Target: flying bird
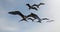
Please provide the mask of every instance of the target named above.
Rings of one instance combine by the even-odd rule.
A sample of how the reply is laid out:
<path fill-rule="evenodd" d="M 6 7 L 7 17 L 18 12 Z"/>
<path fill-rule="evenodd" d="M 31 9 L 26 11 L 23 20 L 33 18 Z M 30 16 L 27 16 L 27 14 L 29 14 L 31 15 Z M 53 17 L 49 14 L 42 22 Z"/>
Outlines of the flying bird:
<path fill-rule="evenodd" d="M 31 19 L 27 17 L 32 17 L 35 18 L 31 20 L 39 19 L 38 20 L 37 22 L 41 23 L 42 20 L 35 14 L 33 13 L 30 14 L 26 17 L 29 19 Z"/>
<path fill-rule="evenodd" d="M 49 20 L 51 19 L 45 18 L 41 19 L 44 20 Z"/>
<path fill-rule="evenodd" d="M 38 4 L 34 4 L 31 6 L 36 6 L 38 9 L 40 5 L 45 5 L 45 3 L 40 3 Z"/>
<path fill-rule="evenodd" d="M 41 23 L 42 20 L 51 20 L 47 18 L 42 18 L 42 19 L 37 16 L 36 14 L 32 13 L 28 15 L 27 18 L 33 21 L 36 19 L 38 19 L 38 21 L 36 21 Z M 28 17 L 33 17 L 35 19 L 33 19 Z M 51 21 L 53 21 L 52 19 Z"/>
<path fill-rule="evenodd" d="M 34 19 L 30 18 L 27 19 L 30 20 L 28 19 L 32 20 L 33 23 L 34 21 Z"/>
<path fill-rule="evenodd" d="M 39 10 L 35 7 L 30 5 L 31 4 L 25 4 L 29 7 L 29 11 L 30 9 Z"/>
<path fill-rule="evenodd" d="M 22 22 L 23 20 L 26 21 L 27 21 L 26 18 L 28 18 L 19 11 L 12 11 L 7 13 L 14 15 L 18 15 L 22 17 L 22 21 L 21 19 Z"/>
<path fill-rule="evenodd" d="M 46 21 L 49 22 L 53 22 L 55 20 L 49 20 L 51 21 Z"/>

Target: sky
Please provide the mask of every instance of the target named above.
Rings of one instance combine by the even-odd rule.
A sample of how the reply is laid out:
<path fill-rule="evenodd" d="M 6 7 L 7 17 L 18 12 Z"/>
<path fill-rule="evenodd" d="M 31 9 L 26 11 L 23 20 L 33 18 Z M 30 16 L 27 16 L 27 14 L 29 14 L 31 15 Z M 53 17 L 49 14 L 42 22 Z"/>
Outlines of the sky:
<path fill-rule="evenodd" d="M 60 8 L 59 10 L 60 6 L 60 0 L 0 0 L 0 32 L 60 32 Z M 24 22 L 26 21 L 17 22 L 22 19 L 20 16 L 16 15 L 11 15 L 7 13 L 11 11 L 19 11 L 23 13 L 25 15 L 29 15 L 27 14 L 33 13 L 37 14 L 40 18 L 45 18 L 46 17 L 50 19 L 53 19 L 55 21 L 53 22 L 47 22 L 46 24 L 46 21 L 42 21 L 42 23 L 32 22 L 31 20 L 27 20 L 30 22 Z M 43 3 L 44 3 L 46 4 L 39 7 L 41 8 L 38 8 L 38 11 L 31 9 L 30 11 L 26 5 L 26 3 L 28 3 L 32 5 L 34 4 L 38 4 L 42 2 Z"/>

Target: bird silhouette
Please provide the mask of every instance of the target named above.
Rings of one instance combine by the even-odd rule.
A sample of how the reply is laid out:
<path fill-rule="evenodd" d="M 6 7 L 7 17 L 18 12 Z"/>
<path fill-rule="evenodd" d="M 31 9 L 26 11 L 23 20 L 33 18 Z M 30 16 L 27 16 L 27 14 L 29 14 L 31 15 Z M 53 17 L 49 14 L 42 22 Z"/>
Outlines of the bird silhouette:
<path fill-rule="evenodd" d="M 42 20 L 35 14 L 33 13 L 30 14 L 26 17 L 29 19 L 31 19 L 27 17 L 32 17 L 35 18 L 31 20 L 39 19 L 38 20 L 37 22 L 41 23 Z"/>
<path fill-rule="evenodd" d="M 30 5 L 31 4 L 25 4 L 29 7 L 29 11 L 30 9 L 39 10 L 37 8 Z"/>
<path fill-rule="evenodd" d="M 31 6 L 36 6 L 38 9 L 40 5 L 46 5 L 44 3 L 40 3 L 38 4 L 34 4 Z"/>
<path fill-rule="evenodd" d="M 33 23 L 34 21 L 34 19 L 30 18 L 27 19 L 30 20 L 28 19 L 32 20 Z"/>
<path fill-rule="evenodd" d="M 28 15 L 27 18 L 33 21 L 36 19 L 38 19 L 37 23 L 38 21 L 40 24 L 42 20 L 51 20 L 47 18 L 42 18 L 42 19 L 37 16 L 36 14 L 32 13 Z M 30 18 L 28 17 L 33 17 L 35 19 Z M 52 19 L 51 21 L 53 21 Z"/>
<path fill-rule="evenodd" d="M 55 20 L 49 20 L 51 21 L 46 21 L 49 22 L 53 22 Z"/>
<path fill-rule="evenodd" d="M 42 18 L 42 20 L 51 20 L 47 18 L 46 18 Z"/>
<path fill-rule="evenodd" d="M 22 17 L 22 20 L 19 20 L 22 21 L 24 20 L 25 21 L 27 21 L 26 18 L 28 18 L 19 11 L 12 11 L 7 13 L 14 15 L 18 15 Z"/>

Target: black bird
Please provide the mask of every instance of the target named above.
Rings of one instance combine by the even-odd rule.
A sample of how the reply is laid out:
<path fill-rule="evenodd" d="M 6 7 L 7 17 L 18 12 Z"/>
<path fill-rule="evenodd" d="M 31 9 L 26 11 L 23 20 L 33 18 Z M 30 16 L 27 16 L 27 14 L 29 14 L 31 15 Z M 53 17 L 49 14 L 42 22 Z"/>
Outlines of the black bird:
<path fill-rule="evenodd" d="M 44 3 L 40 3 L 38 4 L 39 5 L 35 4 L 31 6 L 36 6 L 38 9 L 40 5 L 46 5 Z"/>
<path fill-rule="evenodd" d="M 32 9 L 39 10 L 37 8 L 30 5 L 31 4 L 26 4 L 29 8 L 29 10 Z"/>
<path fill-rule="evenodd" d="M 34 19 L 30 18 L 27 19 L 30 20 L 28 19 L 32 20 L 33 23 L 34 21 Z"/>
<path fill-rule="evenodd" d="M 49 22 L 53 22 L 55 20 L 49 20 L 51 21 L 46 21 Z"/>
<path fill-rule="evenodd" d="M 42 20 L 35 14 L 33 13 L 30 14 L 26 17 L 29 19 L 31 19 L 27 17 L 32 17 L 35 18 L 31 20 L 39 19 L 37 20 L 39 21 L 36 21 L 41 23 Z"/>
<path fill-rule="evenodd" d="M 23 20 L 26 21 L 27 21 L 26 18 L 28 18 L 19 11 L 12 11 L 7 13 L 14 15 L 18 15 L 22 17 L 22 21 L 21 19 L 22 22 Z"/>
<path fill-rule="evenodd" d="M 28 15 L 27 18 L 33 21 L 36 19 L 40 20 L 36 22 L 40 22 L 40 24 L 42 20 L 51 20 L 47 18 L 44 18 L 40 19 L 36 14 L 32 13 Z M 35 19 L 30 18 L 28 17 L 33 17 Z M 53 21 L 53 20 L 52 19 L 52 21 Z"/>
<path fill-rule="evenodd" d="M 51 19 L 45 18 L 41 19 L 44 20 L 49 20 Z"/>

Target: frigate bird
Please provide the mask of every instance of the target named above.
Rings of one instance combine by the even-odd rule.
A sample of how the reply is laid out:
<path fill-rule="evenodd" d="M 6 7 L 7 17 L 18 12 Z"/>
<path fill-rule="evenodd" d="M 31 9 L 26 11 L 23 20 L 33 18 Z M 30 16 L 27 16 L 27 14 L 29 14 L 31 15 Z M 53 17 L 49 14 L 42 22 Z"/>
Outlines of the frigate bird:
<path fill-rule="evenodd" d="M 33 13 L 30 14 L 26 17 L 29 19 L 31 19 L 27 17 L 32 17 L 35 18 L 31 20 L 39 19 L 38 20 L 37 22 L 41 23 L 42 20 L 35 14 Z"/>
<path fill-rule="evenodd" d="M 47 18 L 46 18 L 42 18 L 42 20 L 51 20 Z"/>
<path fill-rule="evenodd" d="M 33 23 L 34 21 L 34 19 L 30 18 L 27 19 L 30 20 L 28 19 L 32 20 Z"/>
<path fill-rule="evenodd" d="M 51 20 L 47 18 L 42 18 L 42 19 L 38 17 L 39 16 L 33 13 L 32 13 L 28 15 L 27 18 L 33 21 L 36 19 L 38 19 L 38 21 L 36 21 L 41 23 L 42 20 Z M 33 17 L 35 19 L 33 19 L 28 17 Z M 53 21 L 53 20 L 52 19 L 52 21 Z"/>
<path fill-rule="evenodd" d="M 34 4 L 31 6 L 36 6 L 38 9 L 40 5 L 44 5 L 46 3 L 40 3 L 38 4 Z"/>
<path fill-rule="evenodd" d="M 26 21 L 27 21 L 26 18 L 28 18 L 19 11 L 12 11 L 7 13 L 14 15 L 18 15 L 22 17 L 22 21 L 21 19 L 22 22 L 23 20 Z"/>
<path fill-rule="evenodd" d="M 37 8 L 30 5 L 31 4 L 25 4 L 29 7 L 29 11 L 30 9 L 39 10 Z"/>
<path fill-rule="evenodd" d="M 51 21 L 46 21 L 49 22 L 53 22 L 55 20 L 49 20 Z"/>

